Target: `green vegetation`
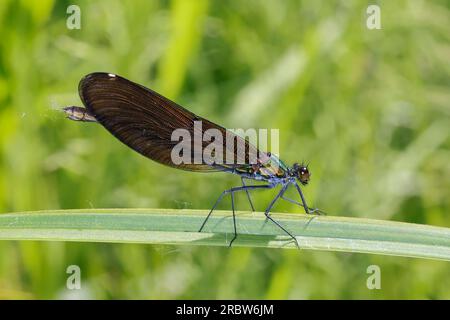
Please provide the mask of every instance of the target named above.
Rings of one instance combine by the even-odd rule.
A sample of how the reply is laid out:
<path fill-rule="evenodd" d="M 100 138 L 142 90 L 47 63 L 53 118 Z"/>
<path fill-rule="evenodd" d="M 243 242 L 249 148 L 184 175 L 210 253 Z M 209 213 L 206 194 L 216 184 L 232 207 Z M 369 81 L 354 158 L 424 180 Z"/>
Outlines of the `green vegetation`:
<path fill-rule="evenodd" d="M 38 240 L 137 243 L 200 245 L 212 245 L 229 247 L 234 236 L 231 217 L 233 213 L 228 211 L 217 212 L 209 218 L 207 227 L 202 233 L 199 229 L 209 211 L 190 210 L 138 209 L 86 209 L 84 210 L 60 210 L 45 212 L 35 212 L 4 214 L 0 216 L 0 240 Z M 355 218 L 330 217 L 293 214 L 270 214 L 281 224 L 289 227 L 289 231 L 296 237 L 299 246 L 279 228 L 266 220 L 263 213 L 250 213 L 236 212 L 239 237 L 233 241 L 233 247 L 257 247 L 307 249 L 335 251 L 373 253 L 389 255 L 438 259 L 450 261 L 450 228 L 440 228 L 420 225 Z"/>
<path fill-rule="evenodd" d="M 0 195 L 0 212 L 95 208 L 126 208 L 209 209 L 222 190 L 240 183 L 238 178 L 225 174 L 200 174 L 178 171 L 153 163 L 122 145 L 99 125 L 68 122 L 57 108 L 68 105 L 80 105 L 76 86 L 83 75 L 95 71 L 114 72 L 159 91 L 198 114 L 230 128 L 280 128 L 280 157 L 287 163 L 309 160 L 313 180 L 304 190 L 310 205 L 330 212 L 329 218 L 346 216 L 450 227 L 449 107 L 450 67 L 450 13 L 448 1 L 381 1 L 382 30 L 368 30 L 365 25 L 366 2 L 356 1 L 173 1 L 78 1 L 82 14 L 81 30 L 66 29 L 66 10 L 71 1 L 33 0 L 0 2 Z M 0 298 L 49 298 L 68 297 L 115 298 L 450 298 L 449 262 L 443 261 L 351 253 L 257 248 L 131 244 L 0 240 Z M 75 264 L 82 269 L 82 291 L 66 290 L 66 267 Z M 378 265 L 382 273 L 382 290 L 368 290 L 366 286 L 369 265 Z M 252 194 L 258 210 L 262 210 L 274 195 L 274 190 Z M 299 213 L 297 206 L 281 201 L 273 211 Z M 237 198 L 238 210 L 249 210 L 244 195 Z M 229 199 L 220 208 L 229 210 Z"/>

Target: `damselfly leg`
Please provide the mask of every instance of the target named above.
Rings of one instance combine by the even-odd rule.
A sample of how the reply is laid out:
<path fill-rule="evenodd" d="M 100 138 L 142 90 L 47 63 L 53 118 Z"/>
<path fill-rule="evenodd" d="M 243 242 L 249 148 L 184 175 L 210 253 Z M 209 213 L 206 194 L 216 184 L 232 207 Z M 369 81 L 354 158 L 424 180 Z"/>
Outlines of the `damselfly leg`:
<path fill-rule="evenodd" d="M 235 216 L 234 199 L 234 192 L 232 192 L 230 196 L 231 196 L 231 201 L 233 217 L 234 235 L 233 239 L 230 242 L 229 247 L 231 247 L 232 243 L 233 243 L 237 236 L 236 218 Z"/>
<path fill-rule="evenodd" d="M 200 233 L 203 229 L 206 223 L 210 217 L 212 213 L 223 198 L 225 195 L 230 193 L 233 194 L 236 192 L 247 190 L 258 189 L 269 189 L 275 187 L 272 185 L 245 185 L 247 186 L 235 187 L 231 188 L 222 192 L 222 193 L 218 198 L 210 211 L 201 226 L 199 230 Z M 233 209 L 233 216 L 234 214 L 234 198 L 231 199 L 233 199 L 232 203 Z"/>
<path fill-rule="evenodd" d="M 249 192 L 248 188 L 247 190 L 246 188 L 246 194 L 252 210 L 253 212 L 255 211 L 254 206 L 251 199 Z M 246 187 L 246 185 L 244 181 L 245 177 L 244 178 L 242 175 L 241 180 L 243 187 Z"/>
<path fill-rule="evenodd" d="M 294 236 L 278 222 L 275 220 L 270 216 L 270 212 L 272 208 L 278 199 L 283 196 L 289 184 L 285 184 L 282 188 L 275 198 L 274 198 L 266 209 L 265 212 L 266 219 L 270 220 L 292 238 L 295 242 L 297 247 L 300 249 L 298 242 L 295 236 Z"/>
<path fill-rule="evenodd" d="M 326 215 L 326 213 L 322 211 L 317 208 L 309 208 L 304 197 L 301 189 L 297 182 L 295 182 L 295 186 L 299 194 L 302 201 L 302 203 L 297 202 L 293 200 L 287 198 L 283 198 L 283 199 L 299 205 L 303 207 L 304 208 L 306 213 L 309 214 Z"/>
<path fill-rule="evenodd" d="M 234 236 L 232 240 L 229 245 L 230 246 L 237 236 L 236 219 L 235 215 L 234 196 L 234 192 L 247 191 L 257 189 L 271 189 L 276 185 L 246 185 L 244 186 L 231 188 L 222 192 L 222 193 L 218 198 L 202 224 L 199 230 L 200 233 L 206 224 L 212 213 L 223 198 L 227 194 L 231 194 L 231 200 L 233 216 L 234 230 Z M 264 213 L 267 219 L 271 221 L 293 239 L 296 243 L 297 247 L 299 247 L 297 240 L 293 235 L 278 222 L 270 216 L 270 211 L 274 205 L 277 200 L 284 194 L 288 185 L 285 185 L 271 202 L 266 209 Z"/>
<path fill-rule="evenodd" d="M 321 210 L 317 208 L 308 208 L 308 212 L 306 213 L 310 214 L 325 215 L 327 214 Z M 287 197 L 283 195 L 281 198 L 289 202 L 302 207 L 303 209 L 305 205 L 295 200 L 288 198 Z"/>

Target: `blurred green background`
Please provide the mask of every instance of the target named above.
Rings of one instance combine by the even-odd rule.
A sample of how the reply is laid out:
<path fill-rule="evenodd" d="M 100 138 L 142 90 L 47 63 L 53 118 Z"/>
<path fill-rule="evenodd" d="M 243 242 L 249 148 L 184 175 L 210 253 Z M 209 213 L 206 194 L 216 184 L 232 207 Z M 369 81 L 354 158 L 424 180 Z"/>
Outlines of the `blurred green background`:
<path fill-rule="evenodd" d="M 116 73 L 154 89 L 203 116 L 230 128 L 280 128 L 281 158 L 289 164 L 307 159 L 313 174 L 311 184 L 304 190 L 309 203 L 334 215 L 366 217 L 420 223 L 449 227 L 450 147 L 449 131 L 450 97 L 450 5 L 448 1 L 208 1 L 204 0 L 144 1 L 103 1 L 1 0 L 0 13 L 0 212 L 68 208 L 139 207 L 209 209 L 222 190 L 240 183 L 238 178 L 228 174 L 200 174 L 173 170 L 150 161 L 126 148 L 99 125 L 70 122 L 57 110 L 64 105 L 81 105 L 77 91 L 78 82 L 87 72 L 102 71 Z M 450 298 L 450 271 L 448 262 L 369 255 L 287 250 L 145 245 L 0 241 L 0 298 L 253 298 L 257 299 Z M 82 273 L 82 291 L 66 290 L 67 265 L 80 265 Z M 369 30 L 366 26 L 366 7 L 376 2 L 381 8 L 382 30 Z M 367 290 L 367 267 L 374 264 L 382 268 L 382 290 Z M 68 30 L 66 8 L 72 3 L 81 7 L 81 30 Z M 273 196 L 272 192 L 254 193 L 260 211 Z M 275 210 L 282 212 L 302 212 L 290 203 L 280 201 Z M 249 209 L 243 196 L 237 198 L 238 209 Z"/>

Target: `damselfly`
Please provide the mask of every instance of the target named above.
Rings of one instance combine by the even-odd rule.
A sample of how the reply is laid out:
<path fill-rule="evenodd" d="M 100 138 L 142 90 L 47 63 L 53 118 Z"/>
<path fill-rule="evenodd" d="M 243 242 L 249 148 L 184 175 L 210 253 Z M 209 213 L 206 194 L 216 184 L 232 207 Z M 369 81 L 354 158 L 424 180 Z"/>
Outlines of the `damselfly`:
<path fill-rule="evenodd" d="M 319 209 L 312 209 L 308 207 L 300 185 L 304 186 L 308 184 L 311 174 L 306 165 L 296 163 L 291 167 L 287 166 L 277 157 L 269 152 L 262 152 L 245 139 L 220 126 L 189 111 L 152 90 L 114 74 L 106 73 L 93 73 L 84 77 L 79 84 L 79 94 L 85 107 L 70 106 L 63 109 L 71 120 L 90 122 L 98 122 L 117 138 L 132 149 L 145 156 L 159 163 L 179 169 L 200 172 L 226 172 L 239 175 L 241 179 L 241 185 L 223 191 L 200 227 L 199 232 L 201 232 L 212 213 L 225 195 L 230 195 L 233 215 L 234 236 L 229 245 L 233 243 L 237 236 L 234 195 L 238 192 L 246 192 L 250 205 L 254 212 L 254 207 L 248 190 L 280 188 L 278 193 L 265 210 L 265 216 L 294 240 L 298 245 L 295 237 L 283 226 L 270 216 L 271 209 L 277 201 L 281 198 L 303 207 L 306 213 L 320 213 Z M 193 160 L 208 145 L 216 143 L 217 149 L 233 155 L 233 162 L 213 162 L 205 160 L 175 163 L 172 158 L 172 151 L 179 141 L 173 141 L 172 134 L 176 129 L 183 129 L 193 134 L 204 134 L 210 129 L 214 129 L 237 142 L 231 146 L 223 141 L 200 141 L 200 148 L 193 146 L 190 155 Z M 299 194 L 301 202 L 290 199 L 284 195 L 290 186 L 294 187 Z M 245 155 L 239 154 L 237 146 L 241 142 L 245 147 Z M 257 180 L 264 184 L 246 185 L 245 180 Z M 195 122 L 202 122 L 201 132 L 196 132 Z M 252 152 L 258 155 L 255 161 L 251 161 L 249 156 Z"/>

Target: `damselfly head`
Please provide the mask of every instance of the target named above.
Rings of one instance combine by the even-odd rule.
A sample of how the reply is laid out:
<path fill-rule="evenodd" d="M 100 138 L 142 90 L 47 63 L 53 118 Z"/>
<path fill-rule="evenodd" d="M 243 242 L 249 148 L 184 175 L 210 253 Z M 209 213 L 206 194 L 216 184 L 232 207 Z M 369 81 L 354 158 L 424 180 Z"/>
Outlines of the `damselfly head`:
<path fill-rule="evenodd" d="M 299 180 L 302 185 L 307 185 L 310 179 L 311 174 L 308 169 L 308 166 L 303 164 L 294 163 L 294 164 L 291 170 L 293 176 L 294 176 Z"/>

